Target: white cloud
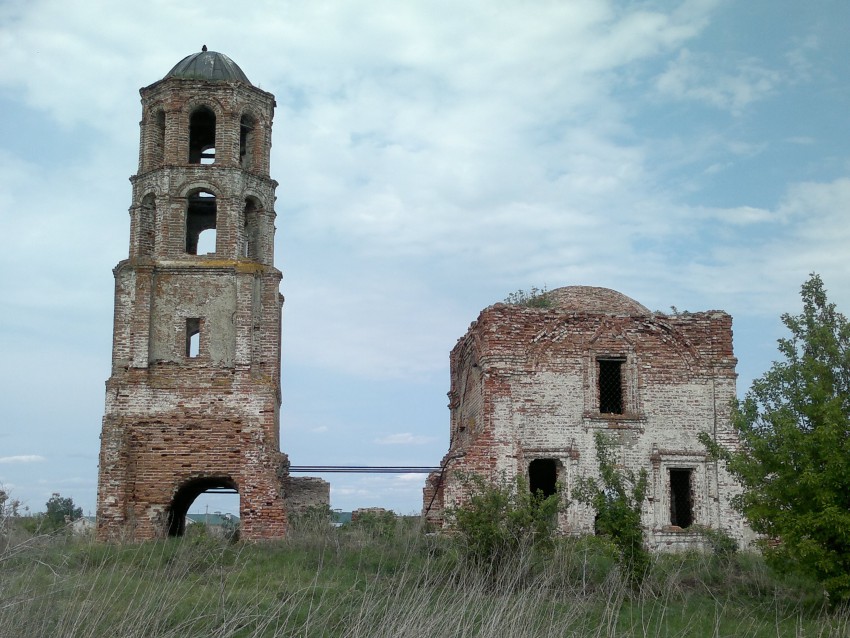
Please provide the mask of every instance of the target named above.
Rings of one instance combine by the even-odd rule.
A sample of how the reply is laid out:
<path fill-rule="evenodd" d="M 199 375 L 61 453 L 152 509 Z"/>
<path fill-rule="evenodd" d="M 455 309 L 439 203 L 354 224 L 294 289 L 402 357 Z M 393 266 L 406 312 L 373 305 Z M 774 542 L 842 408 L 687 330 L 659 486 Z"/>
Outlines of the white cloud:
<path fill-rule="evenodd" d="M 405 433 L 398 433 L 389 435 L 375 439 L 375 442 L 382 445 L 420 445 L 429 443 L 435 441 L 436 437 L 425 436 L 421 435 L 415 435 L 406 431 Z"/>
<path fill-rule="evenodd" d="M 778 71 L 767 68 L 756 59 L 731 60 L 725 64 L 735 65 L 732 72 L 719 67 L 722 63 L 713 56 L 706 54 L 699 54 L 683 49 L 656 81 L 656 87 L 662 94 L 681 100 L 693 100 L 737 114 L 752 103 L 765 98 L 774 92 L 781 81 L 782 77 Z"/>
<path fill-rule="evenodd" d="M 13 456 L 8 456 L 0 457 L 0 464 L 21 464 L 38 463 L 46 461 L 45 457 L 38 455 L 15 455 Z"/>

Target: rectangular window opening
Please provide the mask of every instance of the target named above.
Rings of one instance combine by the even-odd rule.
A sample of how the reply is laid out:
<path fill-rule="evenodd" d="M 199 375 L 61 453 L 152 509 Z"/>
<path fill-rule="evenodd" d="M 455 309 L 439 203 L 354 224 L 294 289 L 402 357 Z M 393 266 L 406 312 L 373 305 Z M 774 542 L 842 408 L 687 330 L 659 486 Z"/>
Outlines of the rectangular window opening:
<path fill-rule="evenodd" d="M 692 476 L 693 469 L 669 469 L 670 483 L 670 519 L 671 525 L 685 529 L 689 527 L 693 524 Z"/>
<path fill-rule="evenodd" d="M 532 494 L 539 492 L 546 498 L 557 493 L 558 465 L 558 460 L 550 458 L 534 459 L 529 463 L 529 489 Z"/>
<path fill-rule="evenodd" d="M 598 359 L 598 366 L 599 413 L 623 414 L 622 364 L 625 362 L 621 359 Z"/>
<path fill-rule="evenodd" d="M 200 318 L 186 318 L 186 358 L 198 358 L 200 351 L 200 326 L 201 322 Z"/>

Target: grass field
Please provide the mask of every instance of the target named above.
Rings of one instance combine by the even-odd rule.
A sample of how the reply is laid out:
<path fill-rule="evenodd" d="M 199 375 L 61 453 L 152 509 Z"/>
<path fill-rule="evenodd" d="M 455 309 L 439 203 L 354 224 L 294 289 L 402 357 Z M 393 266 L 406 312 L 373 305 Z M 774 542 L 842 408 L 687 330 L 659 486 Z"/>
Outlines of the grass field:
<path fill-rule="evenodd" d="M 0 546 L 0 636 L 5 637 L 297 636 L 410 637 L 698 636 L 703 637 L 850 636 L 850 612 L 825 610 L 821 593 L 814 584 L 774 577 L 757 556 L 742 553 L 725 560 L 703 554 L 657 556 L 640 592 L 631 592 L 621 579 L 609 547 L 598 539 L 562 539 L 549 557 L 521 556 L 499 574 L 468 568 L 449 539 L 424 534 L 417 520 L 399 519 L 396 524 L 330 527 L 323 523 L 301 521 L 284 541 L 267 544 L 225 543 L 202 533 L 187 538 L 133 545 L 100 544 L 62 536 L 15 537 Z"/>

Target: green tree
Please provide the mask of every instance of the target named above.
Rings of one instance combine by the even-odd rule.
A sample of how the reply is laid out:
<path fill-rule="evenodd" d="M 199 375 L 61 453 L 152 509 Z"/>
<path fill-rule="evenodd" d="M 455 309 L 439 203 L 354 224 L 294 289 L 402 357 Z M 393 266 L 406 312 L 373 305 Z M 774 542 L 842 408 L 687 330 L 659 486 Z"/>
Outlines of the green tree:
<path fill-rule="evenodd" d="M 82 517 L 82 509 L 74 506 L 72 498 L 68 497 L 63 497 L 58 493 L 53 493 L 46 504 L 45 521 L 48 526 L 54 529 L 59 529 L 64 527 L 67 522 L 73 521 Z"/>
<path fill-rule="evenodd" d="M 649 555 L 645 546 L 641 517 L 642 505 L 646 497 L 648 482 L 646 470 L 642 468 L 638 474 L 618 467 L 615 458 L 616 442 L 599 431 L 595 433 L 596 451 L 600 477 L 599 482 L 592 478 L 580 478 L 573 493 L 578 501 L 592 507 L 596 513 L 596 529 L 599 534 L 609 537 L 617 550 L 619 561 L 631 585 L 635 588 L 639 588 L 646 574 L 649 564 Z"/>
<path fill-rule="evenodd" d="M 782 361 L 775 362 L 769 371 L 754 381 L 744 400 L 736 406 L 734 423 L 741 442 L 740 450 L 729 454 L 704 437 L 704 443 L 717 456 L 726 460 L 729 469 L 745 488 L 736 503 L 755 531 L 765 536 L 765 558 L 781 572 L 799 571 L 819 579 L 834 604 L 850 599 L 850 323 L 828 300 L 821 278 L 813 273 L 802 287 L 803 312 L 799 315 L 782 314 L 782 321 L 791 334 L 777 342 Z"/>

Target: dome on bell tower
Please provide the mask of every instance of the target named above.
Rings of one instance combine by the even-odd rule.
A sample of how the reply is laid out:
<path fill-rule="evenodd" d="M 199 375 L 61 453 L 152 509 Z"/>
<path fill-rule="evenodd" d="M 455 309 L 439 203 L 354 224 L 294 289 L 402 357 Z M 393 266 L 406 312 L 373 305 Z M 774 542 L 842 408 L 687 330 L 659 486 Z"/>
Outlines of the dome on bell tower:
<path fill-rule="evenodd" d="M 221 53 L 207 50 L 206 45 L 204 45 L 201 52 L 189 55 L 175 65 L 163 79 L 171 78 L 194 79 L 213 81 L 231 82 L 236 81 L 252 86 L 250 81 L 240 67 L 227 56 Z"/>

